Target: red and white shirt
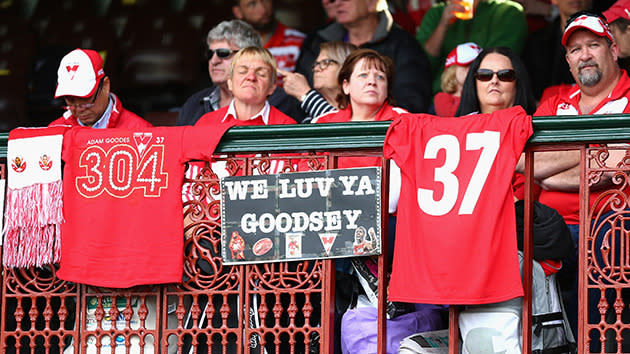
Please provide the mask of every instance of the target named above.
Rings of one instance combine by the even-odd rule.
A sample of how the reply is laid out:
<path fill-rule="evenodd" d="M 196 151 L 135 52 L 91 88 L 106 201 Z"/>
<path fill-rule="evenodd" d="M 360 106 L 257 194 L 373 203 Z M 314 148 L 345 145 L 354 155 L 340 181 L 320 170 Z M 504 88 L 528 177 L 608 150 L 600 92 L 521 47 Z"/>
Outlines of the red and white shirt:
<path fill-rule="evenodd" d="M 533 116 L 591 115 L 630 113 L 630 79 L 624 70 L 621 70 L 621 77 L 612 92 L 603 100 L 590 112 L 581 112 L 579 106 L 579 101 L 581 96 L 581 92 L 578 86 L 574 85 L 572 89 L 563 91 L 559 94 L 548 99 L 541 104 Z M 566 223 L 571 224 L 579 224 L 579 192 L 565 192 L 549 190 L 542 190 L 538 201 L 557 210 L 564 218 Z M 592 204 L 599 194 L 597 193 L 590 193 Z"/>
<path fill-rule="evenodd" d="M 278 68 L 284 70 L 291 72 L 295 71 L 296 64 L 302 44 L 305 38 L 305 34 L 297 30 L 290 28 L 283 24 L 277 21 L 276 29 L 275 31 L 264 46 L 267 50 L 268 49 L 276 60 Z"/>
<path fill-rule="evenodd" d="M 520 106 L 488 114 L 471 115 L 455 119 L 419 114 L 403 114 L 392 123 L 385 138 L 384 156 L 392 159 L 401 167 L 402 187 L 399 203 L 393 266 L 389 288 L 389 300 L 419 303 L 450 304 L 476 304 L 500 302 L 523 295 L 517 252 L 515 215 L 511 182 L 515 166 L 532 131 L 531 119 Z"/>
<path fill-rule="evenodd" d="M 183 223 L 181 193 L 185 162 L 192 159 L 210 159 L 223 134 L 232 125 L 225 124 L 211 127 L 163 127 L 136 129 L 104 129 L 74 128 L 65 134 L 62 157 L 65 162 L 64 173 L 64 193 L 63 197 L 65 222 L 61 228 L 62 235 L 60 268 L 57 274 L 60 279 L 97 286 L 124 288 L 144 284 L 177 283 L 182 281 L 183 255 Z"/>

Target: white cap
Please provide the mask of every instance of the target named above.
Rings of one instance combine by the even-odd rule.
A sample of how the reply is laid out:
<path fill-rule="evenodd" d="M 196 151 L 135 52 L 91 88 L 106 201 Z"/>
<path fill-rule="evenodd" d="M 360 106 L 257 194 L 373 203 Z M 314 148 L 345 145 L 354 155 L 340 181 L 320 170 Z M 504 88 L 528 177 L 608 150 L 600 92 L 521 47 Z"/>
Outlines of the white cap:
<path fill-rule="evenodd" d="M 55 98 L 65 96 L 88 97 L 93 95 L 101 78 L 105 76 L 102 57 L 95 50 L 86 50 L 77 48 L 62 58 L 58 71 L 58 81 L 55 93 Z"/>
<path fill-rule="evenodd" d="M 447 57 L 445 63 L 445 69 L 453 65 L 466 66 L 470 64 L 478 55 L 482 50 L 476 43 L 472 42 L 468 42 L 459 45 L 450 52 Z"/>
<path fill-rule="evenodd" d="M 608 38 L 611 42 L 615 42 L 609 28 L 608 23 L 595 15 L 585 14 L 575 18 L 570 22 L 566 28 L 561 41 L 564 46 L 566 46 L 569 38 L 573 32 L 580 29 L 584 29 L 588 30 L 598 36 Z"/>

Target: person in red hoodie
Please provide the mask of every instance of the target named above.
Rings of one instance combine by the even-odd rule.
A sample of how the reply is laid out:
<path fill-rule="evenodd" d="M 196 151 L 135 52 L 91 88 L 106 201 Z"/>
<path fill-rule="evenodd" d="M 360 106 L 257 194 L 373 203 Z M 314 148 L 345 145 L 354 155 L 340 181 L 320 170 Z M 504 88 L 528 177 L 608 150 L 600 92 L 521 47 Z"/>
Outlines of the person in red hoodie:
<path fill-rule="evenodd" d="M 62 58 L 58 71 L 58 81 L 55 93 L 55 98 L 63 98 L 66 105 L 64 114 L 49 125 L 60 125 L 83 126 L 99 129 L 108 128 L 140 128 L 151 127 L 152 124 L 133 113 L 123 108 L 121 103 L 117 96 L 110 91 L 110 80 L 103 70 L 103 60 L 99 53 L 93 50 L 81 49 L 77 48 Z"/>

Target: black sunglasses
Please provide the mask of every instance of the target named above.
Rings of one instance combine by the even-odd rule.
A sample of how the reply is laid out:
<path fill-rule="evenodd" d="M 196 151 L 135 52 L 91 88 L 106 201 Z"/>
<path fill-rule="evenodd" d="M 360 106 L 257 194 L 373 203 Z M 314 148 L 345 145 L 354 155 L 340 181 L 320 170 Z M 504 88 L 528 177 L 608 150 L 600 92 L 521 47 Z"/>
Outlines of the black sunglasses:
<path fill-rule="evenodd" d="M 214 53 L 220 58 L 224 59 L 229 57 L 238 51 L 239 50 L 233 50 L 226 48 L 219 48 L 215 50 L 212 49 L 208 49 L 206 55 L 208 60 L 209 60 L 213 57 Z"/>
<path fill-rule="evenodd" d="M 505 69 L 495 72 L 489 69 L 478 69 L 475 75 L 475 78 L 480 81 L 485 82 L 490 81 L 496 73 L 499 80 L 505 82 L 512 82 L 516 80 L 516 72 L 512 69 Z"/>

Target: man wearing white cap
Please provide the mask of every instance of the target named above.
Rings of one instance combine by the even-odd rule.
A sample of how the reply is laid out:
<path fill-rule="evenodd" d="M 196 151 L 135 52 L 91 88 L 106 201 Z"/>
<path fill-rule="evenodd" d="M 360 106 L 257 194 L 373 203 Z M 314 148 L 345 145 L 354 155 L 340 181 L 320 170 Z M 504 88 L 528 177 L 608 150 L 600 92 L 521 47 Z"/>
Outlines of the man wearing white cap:
<path fill-rule="evenodd" d="M 610 114 L 630 113 L 630 79 L 617 64 L 619 49 L 613 38 L 605 19 L 596 14 L 582 11 L 575 14 L 568 20 L 561 42 L 566 48 L 566 59 L 576 83 L 573 87 L 542 102 L 535 114 L 537 116 Z M 579 213 L 580 155 L 579 151 L 536 152 L 534 168 L 534 177 L 543 189 L 539 198 L 540 202 L 556 209 L 564 218 L 577 245 L 579 233 Z M 567 304 L 567 313 L 573 328 L 577 328 L 577 278 L 575 278 L 574 291 L 569 299 L 575 302 Z M 606 161 L 607 166 L 614 166 L 624 157 L 624 151 L 610 150 L 610 155 Z M 577 268 L 577 250 L 574 259 L 566 259 L 562 269 Z M 603 175 L 600 182 L 590 188 L 596 188 L 609 184 L 609 176 Z M 522 171 L 522 160 L 517 169 Z"/>
<path fill-rule="evenodd" d="M 108 128 L 138 128 L 151 127 L 151 124 L 133 113 L 123 108 L 117 96 L 110 92 L 110 80 L 103 70 L 103 60 L 97 51 L 77 48 L 62 58 L 58 71 L 58 81 L 55 93 L 55 98 L 63 97 L 66 105 L 63 116 L 54 121 L 49 125 L 80 125 L 99 129 Z"/>

